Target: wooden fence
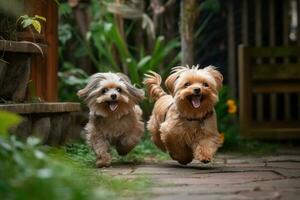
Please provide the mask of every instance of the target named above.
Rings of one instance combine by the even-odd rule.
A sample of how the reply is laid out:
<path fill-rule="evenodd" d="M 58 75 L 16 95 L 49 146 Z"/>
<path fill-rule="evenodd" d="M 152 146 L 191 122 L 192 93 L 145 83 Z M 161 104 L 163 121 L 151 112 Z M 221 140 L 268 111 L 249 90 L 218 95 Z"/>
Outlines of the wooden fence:
<path fill-rule="evenodd" d="M 225 6 L 227 6 L 227 31 L 228 65 L 229 83 L 232 89 L 233 96 L 237 97 L 238 81 L 238 45 L 242 44 L 246 46 L 259 47 L 286 46 L 300 46 L 300 0 L 228 0 Z M 291 15 L 297 13 L 298 27 L 297 25 L 298 30 L 293 30 L 297 35 L 296 40 L 291 40 L 290 37 L 292 27 L 291 26 L 292 20 L 294 24 L 295 16 Z M 295 6 L 291 4 L 296 4 L 296 11 L 292 11 Z"/>
<path fill-rule="evenodd" d="M 229 83 L 233 91 L 234 96 L 240 96 L 240 112 L 242 133 L 248 137 L 273 138 L 277 136 L 283 138 L 300 136 L 300 91 L 298 83 L 300 79 L 300 53 L 299 49 L 300 43 L 300 0 L 230 0 L 227 5 L 228 17 L 227 23 L 228 37 L 228 61 Z"/>
<path fill-rule="evenodd" d="M 239 89 L 241 133 L 247 137 L 279 139 L 286 138 L 300 138 L 300 62 L 300 47 L 246 47 L 240 44 L 239 49 Z"/>

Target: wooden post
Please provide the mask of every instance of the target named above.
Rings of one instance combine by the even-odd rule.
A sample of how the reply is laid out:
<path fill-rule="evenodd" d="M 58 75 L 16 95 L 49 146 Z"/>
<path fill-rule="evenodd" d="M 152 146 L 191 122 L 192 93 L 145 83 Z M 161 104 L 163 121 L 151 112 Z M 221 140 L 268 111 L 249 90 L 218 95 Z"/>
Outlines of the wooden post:
<path fill-rule="evenodd" d="M 297 43 L 300 47 L 300 0 L 298 0 L 297 3 L 297 20 L 298 24 L 297 29 L 298 27 L 297 34 Z M 300 59 L 299 57 L 298 59 Z"/>
<path fill-rule="evenodd" d="M 247 136 L 251 136 L 251 131 L 250 133 L 252 118 L 252 96 L 250 90 L 251 92 L 251 70 L 249 66 L 249 48 L 245 47 L 241 44 L 238 49 L 238 57 L 239 75 L 240 79 L 239 88 L 239 93 L 240 107 L 239 111 L 241 130 L 243 135 Z"/>
<path fill-rule="evenodd" d="M 288 46 L 289 44 L 289 30 L 290 20 L 289 16 L 290 4 L 290 0 L 287 0 L 283 1 L 283 39 L 283 44 L 284 46 Z M 290 101 L 291 103 L 290 94 L 286 93 L 285 93 L 284 96 L 284 116 L 286 120 L 290 120 L 291 118 L 291 108 Z M 284 59 L 284 63 L 289 63 L 289 59 L 288 57 Z"/>
<path fill-rule="evenodd" d="M 248 0 L 242 0 L 242 41 L 245 46 L 248 46 L 249 44 L 249 29 L 248 20 L 249 22 L 248 17 Z"/>
<path fill-rule="evenodd" d="M 276 39 L 275 22 L 275 4 L 274 0 L 270 0 L 269 3 L 269 31 L 270 37 L 269 46 L 273 47 L 277 44 L 275 44 Z M 270 117 L 273 121 L 277 119 L 277 94 L 275 93 L 271 93 L 270 96 Z M 270 58 L 270 63 L 273 64 L 275 63 L 275 58 Z"/>
<path fill-rule="evenodd" d="M 235 32 L 234 15 L 234 0 L 233 2 L 232 0 L 227 3 L 228 7 L 227 9 L 228 9 L 227 13 L 228 13 L 227 18 L 227 22 L 228 46 L 228 77 L 231 77 L 227 80 L 229 80 L 230 90 L 230 95 L 234 98 L 236 98 L 237 93 L 236 70 L 236 59 L 235 54 L 236 56 L 235 36 Z"/>
<path fill-rule="evenodd" d="M 262 13 L 261 6 L 261 0 L 256 0 L 255 3 L 255 43 L 257 47 L 261 47 L 262 45 L 262 26 L 261 21 L 262 23 L 261 11 Z M 258 121 L 262 121 L 263 119 L 263 94 L 256 94 L 257 107 L 256 108 L 257 119 Z M 257 60 L 257 63 L 261 64 L 261 60 L 259 57 Z"/>
<path fill-rule="evenodd" d="M 198 16 L 198 3 L 200 3 L 196 0 L 183 0 L 181 1 L 180 22 L 181 43 L 181 45 L 182 57 L 181 62 L 183 66 L 188 65 L 192 66 L 193 64 L 194 66 L 194 40 L 193 42 L 194 36 L 194 28 L 195 22 Z"/>
<path fill-rule="evenodd" d="M 47 67 L 46 74 L 47 72 L 46 83 L 46 100 L 49 101 L 57 101 L 57 95 L 58 91 L 57 84 L 58 80 L 57 76 L 58 68 L 58 40 L 57 42 L 58 36 L 58 11 L 57 4 L 53 1 L 48 1 L 47 11 L 47 15 L 46 17 L 47 21 L 46 30 L 46 40 L 48 45 L 47 56 Z"/>
<path fill-rule="evenodd" d="M 298 0 L 297 3 L 297 23 L 298 21 L 297 29 L 298 27 L 297 32 L 297 45 L 300 46 L 300 0 Z M 298 120 L 300 120 L 300 106 L 298 106 Z M 298 96 L 298 105 L 300 105 L 300 94 L 296 95 Z M 298 56 L 298 62 L 300 62 L 300 56 Z"/>

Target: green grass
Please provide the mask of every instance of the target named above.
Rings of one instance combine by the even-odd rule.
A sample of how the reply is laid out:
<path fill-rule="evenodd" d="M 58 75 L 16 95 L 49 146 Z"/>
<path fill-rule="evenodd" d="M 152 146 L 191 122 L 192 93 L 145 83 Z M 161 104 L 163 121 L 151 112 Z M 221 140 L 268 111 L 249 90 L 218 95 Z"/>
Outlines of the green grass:
<path fill-rule="evenodd" d="M 110 150 L 111 155 L 112 153 L 112 162 L 116 164 L 118 164 L 135 163 L 133 164 L 141 163 L 147 160 L 150 160 L 158 162 L 169 158 L 168 154 L 165 153 L 158 149 L 151 141 L 148 133 L 146 133 L 139 144 L 127 155 L 125 156 L 119 156 L 113 146 Z M 80 162 L 82 162 L 90 166 L 94 166 L 95 160 L 95 155 L 88 145 L 84 142 L 80 142 L 82 143 L 76 143 L 68 145 L 64 147 L 67 154 L 72 158 L 76 160 L 80 160 Z"/>
<path fill-rule="evenodd" d="M 113 199 L 116 199 L 120 197 L 134 197 L 137 199 L 147 198 L 148 194 L 147 189 L 151 184 L 148 177 L 142 175 L 133 179 L 125 179 L 121 177 L 104 174 L 102 171 L 96 168 L 95 163 L 96 158 L 94 153 L 85 142 L 83 142 L 70 144 L 59 148 L 48 147 L 47 153 L 52 160 L 59 163 L 63 163 L 65 166 L 73 169 L 79 182 L 85 181 L 90 189 L 100 187 L 99 191 L 102 196 L 106 196 Z M 155 146 L 151 141 L 147 133 L 141 141 L 126 157 L 119 156 L 114 148 L 111 149 L 111 153 L 113 158 L 112 164 L 113 166 L 122 165 L 133 165 L 141 163 L 149 159 L 154 162 L 158 162 L 165 159 L 169 158 L 168 154 L 164 153 L 155 147 Z"/>
<path fill-rule="evenodd" d="M 94 166 L 95 158 L 93 153 L 86 144 L 79 143 L 60 148 L 49 148 L 48 153 L 49 157 L 53 159 L 56 162 L 62 163 L 66 166 L 74 171 L 78 182 L 85 182 L 89 188 L 91 188 L 97 195 L 95 196 L 101 196 L 107 198 L 118 199 L 121 197 L 130 197 L 136 199 L 141 199 L 146 198 L 148 194 L 147 189 L 151 183 L 149 179 L 145 176 L 140 176 L 136 178 L 132 179 L 128 179 L 120 177 L 105 174 L 99 169 Z"/>

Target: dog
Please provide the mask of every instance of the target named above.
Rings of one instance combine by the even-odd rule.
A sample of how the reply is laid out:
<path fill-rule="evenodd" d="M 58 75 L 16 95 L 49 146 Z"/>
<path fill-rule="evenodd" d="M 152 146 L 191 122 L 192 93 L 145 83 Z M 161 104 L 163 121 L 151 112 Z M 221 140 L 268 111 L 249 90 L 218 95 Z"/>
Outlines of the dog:
<path fill-rule="evenodd" d="M 111 156 L 109 153 L 110 146 L 115 146 L 116 149 L 119 155 L 125 155 L 131 151 L 139 142 L 144 132 L 144 124 L 142 120 L 142 110 L 137 104 L 144 99 L 144 91 L 133 86 L 128 77 L 121 73 L 114 73 L 108 72 L 106 73 L 97 73 L 91 76 L 89 81 L 85 88 L 78 91 L 77 95 L 84 100 L 90 110 L 89 115 L 89 120 L 85 128 L 87 135 L 87 141 L 97 156 L 96 165 L 98 167 L 107 167 L 111 165 Z"/>
<path fill-rule="evenodd" d="M 221 73 L 213 66 L 208 66 L 202 69 L 198 66 L 187 67 L 180 66 L 172 68 L 172 74 L 165 80 L 165 85 L 170 94 L 168 94 L 162 89 L 161 84 L 162 80 L 160 75 L 154 72 L 145 75 L 144 83 L 148 91 L 149 97 L 155 101 L 154 107 L 150 118 L 147 125 L 148 130 L 151 132 L 151 138 L 155 145 L 163 151 L 167 151 L 172 159 L 177 161 L 181 164 L 185 165 L 191 162 L 194 158 L 204 163 L 210 162 L 218 148 L 223 144 L 217 128 L 217 119 L 214 107 L 218 101 L 218 93 L 222 87 L 223 77 Z"/>

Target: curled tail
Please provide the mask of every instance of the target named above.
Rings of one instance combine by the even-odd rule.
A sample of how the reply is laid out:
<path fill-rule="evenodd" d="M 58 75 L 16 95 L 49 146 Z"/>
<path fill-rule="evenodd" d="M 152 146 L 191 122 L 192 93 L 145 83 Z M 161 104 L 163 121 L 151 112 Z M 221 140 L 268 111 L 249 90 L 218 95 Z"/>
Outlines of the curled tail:
<path fill-rule="evenodd" d="M 162 89 L 160 85 L 161 85 L 162 80 L 160 75 L 152 71 L 150 71 L 149 74 L 145 74 L 145 78 L 143 82 L 145 85 L 147 89 L 149 97 L 155 101 L 159 99 L 161 97 L 167 95 L 163 89 Z"/>

